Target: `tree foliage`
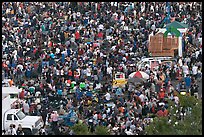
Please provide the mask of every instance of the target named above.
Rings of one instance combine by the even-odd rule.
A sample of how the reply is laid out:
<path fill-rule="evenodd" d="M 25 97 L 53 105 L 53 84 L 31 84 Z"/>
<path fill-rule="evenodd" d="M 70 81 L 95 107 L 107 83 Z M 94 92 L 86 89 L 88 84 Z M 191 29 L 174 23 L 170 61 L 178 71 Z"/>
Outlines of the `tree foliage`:
<path fill-rule="evenodd" d="M 86 124 L 82 123 L 78 123 L 76 124 L 72 127 L 71 128 L 74 132 L 76 135 L 90 135 L 91 134 L 88 129 L 88 126 Z"/>
<path fill-rule="evenodd" d="M 110 133 L 108 131 L 107 127 L 103 126 L 96 126 L 95 134 L 98 135 L 110 135 Z"/>
<path fill-rule="evenodd" d="M 89 130 L 87 125 L 83 123 L 78 123 L 76 124 L 72 127 L 71 128 L 74 132 L 76 135 L 110 135 L 110 133 L 108 131 L 107 127 L 103 126 L 96 126 L 94 134 L 93 132 L 92 134 Z"/>
<path fill-rule="evenodd" d="M 186 116 L 182 119 L 179 119 L 177 114 L 176 113 L 178 109 L 174 104 L 172 100 L 171 102 L 169 99 L 169 106 L 173 106 L 168 108 L 170 113 L 169 117 L 165 117 L 157 118 L 159 117 L 154 118 L 154 120 L 150 125 L 145 128 L 145 131 L 147 135 L 202 135 L 202 100 L 197 99 L 191 96 L 186 96 L 178 95 L 180 100 L 180 107 L 184 107 L 187 110 L 191 110 L 186 112 Z"/>

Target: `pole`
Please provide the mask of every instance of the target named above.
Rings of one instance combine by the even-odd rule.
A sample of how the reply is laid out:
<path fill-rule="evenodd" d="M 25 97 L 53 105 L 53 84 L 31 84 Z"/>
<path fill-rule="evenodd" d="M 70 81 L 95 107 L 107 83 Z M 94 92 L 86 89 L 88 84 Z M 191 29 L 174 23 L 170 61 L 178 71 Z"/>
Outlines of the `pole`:
<path fill-rule="evenodd" d="M 180 33 L 179 40 L 178 53 L 179 57 L 182 57 L 182 33 Z"/>

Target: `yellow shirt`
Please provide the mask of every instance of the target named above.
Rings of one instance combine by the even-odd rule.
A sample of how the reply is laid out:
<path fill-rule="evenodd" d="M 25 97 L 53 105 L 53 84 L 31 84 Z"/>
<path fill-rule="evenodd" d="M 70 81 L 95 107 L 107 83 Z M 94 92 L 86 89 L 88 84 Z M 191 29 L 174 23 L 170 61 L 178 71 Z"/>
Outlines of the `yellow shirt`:
<path fill-rule="evenodd" d="M 88 105 L 91 105 L 92 103 L 92 101 L 88 100 Z"/>
<path fill-rule="evenodd" d="M 11 12 L 12 16 L 14 14 L 14 10 L 11 10 L 10 14 Z"/>

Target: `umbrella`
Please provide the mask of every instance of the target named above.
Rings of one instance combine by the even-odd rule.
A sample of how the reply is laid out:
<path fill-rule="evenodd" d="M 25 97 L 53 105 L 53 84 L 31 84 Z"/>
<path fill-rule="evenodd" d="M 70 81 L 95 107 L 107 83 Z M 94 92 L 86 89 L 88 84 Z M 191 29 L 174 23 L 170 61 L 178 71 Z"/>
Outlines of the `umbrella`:
<path fill-rule="evenodd" d="M 137 83 L 140 83 L 145 82 L 145 79 L 143 78 L 134 77 L 129 79 L 128 78 L 128 83 L 135 83 L 133 84 Z"/>
<path fill-rule="evenodd" d="M 146 73 L 142 71 L 136 71 L 138 72 L 134 72 L 129 75 L 129 78 L 133 78 L 136 77 L 145 79 L 149 79 L 149 75 Z"/>

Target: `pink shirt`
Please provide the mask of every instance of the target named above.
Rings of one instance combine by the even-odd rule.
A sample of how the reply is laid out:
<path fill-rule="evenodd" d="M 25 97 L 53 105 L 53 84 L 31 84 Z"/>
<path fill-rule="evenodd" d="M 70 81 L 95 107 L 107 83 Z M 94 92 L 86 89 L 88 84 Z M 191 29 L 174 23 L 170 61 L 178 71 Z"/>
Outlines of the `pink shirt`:
<path fill-rule="evenodd" d="M 55 114 L 51 114 L 51 117 L 52 121 L 58 121 L 58 114 L 54 113 Z"/>

